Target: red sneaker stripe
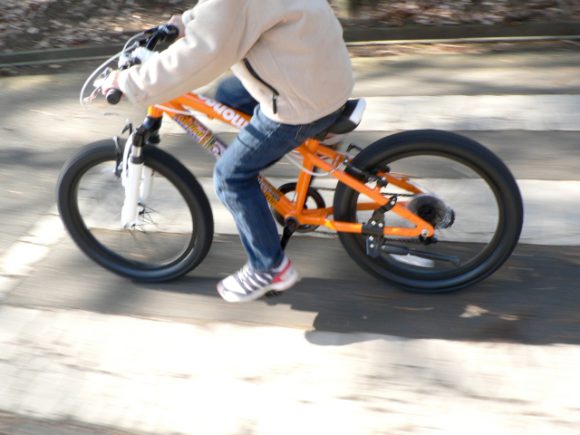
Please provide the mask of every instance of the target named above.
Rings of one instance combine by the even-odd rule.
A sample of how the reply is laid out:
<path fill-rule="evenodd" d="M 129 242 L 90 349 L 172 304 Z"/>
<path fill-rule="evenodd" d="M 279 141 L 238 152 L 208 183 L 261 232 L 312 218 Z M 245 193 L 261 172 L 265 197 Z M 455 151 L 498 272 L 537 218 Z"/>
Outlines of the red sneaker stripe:
<path fill-rule="evenodd" d="M 284 269 L 277 273 L 273 280 L 273 283 L 276 283 L 282 281 L 282 276 L 289 270 L 291 266 L 291 262 L 289 260 L 288 262 L 284 268 Z"/>

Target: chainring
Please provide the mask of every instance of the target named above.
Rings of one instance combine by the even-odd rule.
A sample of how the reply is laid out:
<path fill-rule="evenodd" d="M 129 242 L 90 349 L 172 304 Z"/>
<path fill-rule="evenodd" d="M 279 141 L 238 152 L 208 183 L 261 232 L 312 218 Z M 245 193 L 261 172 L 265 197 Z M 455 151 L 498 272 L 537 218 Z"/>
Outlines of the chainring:
<path fill-rule="evenodd" d="M 309 209 L 307 203 L 309 199 L 315 202 L 316 208 L 326 208 L 326 204 L 323 198 L 316 188 L 309 187 L 307 194 L 306 200 L 304 206 L 305 209 Z M 296 192 L 297 183 L 292 181 L 291 183 L 287 183 L 279 187 L 278 190 L 285 196 L 290 193 Z M 300 225 L 295 231 L 303 233 L 311 232 L 317 229 L 319 226 L 309 225 Z M 275 219 L 281 226 L 285 226 L 285 218 L 280 214 L 274 210 L 272 210 Z"/>

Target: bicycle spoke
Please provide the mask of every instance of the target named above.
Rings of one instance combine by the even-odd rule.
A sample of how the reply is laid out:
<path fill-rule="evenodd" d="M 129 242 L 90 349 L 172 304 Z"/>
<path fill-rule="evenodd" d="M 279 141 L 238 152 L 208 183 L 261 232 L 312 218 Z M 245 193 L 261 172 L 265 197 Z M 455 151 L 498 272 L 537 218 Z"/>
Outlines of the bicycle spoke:
<path fill-rule="evenodd" d="M 104 246 L 129 260 L 141 262 L 145 264 L 163 264 L 171 262 L 180 257 L 190 244 L 194 223 L 186 205 L 177 190 L 159 173 L 155 172 L 155 186 L 147 201 L 148 205 L 140 214 L 141 223 L 130 229 L 122 229 L 120 216 L 124 195 L 123 187 L 113 171 L 104 170 L 99 166 L 86 173 L 81 181 L 78 191 L 80 211 L 95 237 Z"/>

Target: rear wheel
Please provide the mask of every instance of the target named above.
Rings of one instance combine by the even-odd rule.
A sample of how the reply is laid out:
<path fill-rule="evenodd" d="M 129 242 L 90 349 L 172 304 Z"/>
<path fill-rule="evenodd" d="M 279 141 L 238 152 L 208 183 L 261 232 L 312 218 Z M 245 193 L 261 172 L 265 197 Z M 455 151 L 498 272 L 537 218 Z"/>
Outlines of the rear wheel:
<path fill-rule="evenodd" d="M 207 254 L 213 238 L 213 219 L 209 202 L 201 186 L 189 171 L 172 156 L 153 146 L 144 147 L 143 152 L 146 170 L 150 171 L 152 184 L 151 191 L 144 204 L 140 205 L 140 224 L 129 230 L 121 226 L 121 213 L 124 197 L 124 191 L 121 181 L 122 165 L 119 160 L 123 150 L 117 148 L 113 141 L 108 140 L 92 144 L 83 149 L 66 164 L 61 173 L 58 184 L 57 200 L 61 218 L 70 235 L 83 252 L 100 265 L 117 274 L 140 281 L 151 282 L 165 281 L 184 275 L 200 263 Z"/>
<path fill-rule="evenodd" d="M 489 276 L 507 260 L 517 243 L 521 231 L 523 210 L 520 192 L 513 177 L 507 168 L 495 155 L 473 140 L 448 132 L 423 130 L 400 133 L 382 139 L 372 144 L 353 159 L 352 165 L 369 173 L 387 171 L 394 175 L 403 174 L 409 176 L 409 181 L 420 188 L 422 193 L 410 192 L 390 184 L 380 190 L 386 196 L 397 195 L 398 201 L 435 227 L 436 243 L 422 243 L 418 238 L 408 239 L 397 237 L 385 238 L 380 254 L 374 257 L 367 254 L 366 236 L 340 232 L 339 237 L 348 254 L 364 269 L 407 290 L 421 292 L 440 292 L 457 290 L 473 284 Z M 368 202 L 367 198 L 340 182 L 335 193 L 334 208 L 336 221 L 368 222 L 373 212 L 357 210 L 357 203 Z M 385 213 L 385 226 L 413 227 L 410 223 L 392 212 Z M 368 186 L 375 187 L 375 182 L 367 181 Z"/>

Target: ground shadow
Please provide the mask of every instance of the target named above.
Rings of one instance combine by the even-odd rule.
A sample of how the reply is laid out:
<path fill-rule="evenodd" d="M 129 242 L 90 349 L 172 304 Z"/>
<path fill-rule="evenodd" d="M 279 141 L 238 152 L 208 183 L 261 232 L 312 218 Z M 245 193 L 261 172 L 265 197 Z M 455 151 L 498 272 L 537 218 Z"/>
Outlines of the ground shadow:
<path fill-rule="evenodd" d="M 511 259 L 495 274 L 483 282 L 460 292 L 444 294 L 416 294 L 402 291 L 388 284 L 374 279 L 358 269 L 343 253 L 330 249 L 323 249 L 326 254 L 330 253 L 323 265 L 328 277 L 306 277 L 295 288 L 279 297 L 266 298 L 242 308 L 256 314 L 253 320 L 259 321 L 264 312 L 264 304 L 270 307 L 289 307 L 294 311 L 316 313 L 307 339 L 318 344 L 327 344 L 328 337 L 318 333 L 333 332 L 351 334 L 352 340 L 361 340 L 361 333 L 386 335 L 414 339 L 427 338 L 449 340 L 538 344 L 553 344 L 557 343 L 580 344 L 580 319 L 577 315 L 580 304 L 580 295 L 576 281 L 580 264 L 580 247 L 551 247 L 522 245 L 518 247 Z M 218 278 L 210 275 L 203 278 L 189 277 L 161 288 L 170 291 L 202 294 L 216 297 L 214 288 Z M 298 242 L 306 252 L 312 242 L 303 239 Z M 257 312 L 252 309 L 252 305 L 261 307 Z M 236 313 L 229 305 L 226 311 Z"/>
<path fill-rule="evenodd" d="M 247 304 L 228 304 L 217 295 L 215 288 L 217 281 L 244 263 L 245 256 L 236 236 L 218 236 L 209 255 L 198 268 L 185 277 L 171 282 L 147 284 L 133 282 L 104 270 L 85 257 L 72 242 L 66 240 L 57 247 L 49 258 L 6 299 L 5 304 L 94 311 L 106 314 L 158 318 L 182 322 L 207 323 L 218 322 L 298 328 L 307 331 L 306 339 L 317 344 L 339 344 L 328 339 L 341 332 L 340 344 L 370 339 L 377 335 L 414 339 L 433 339 L 480 342 L 507 342 L 539 345 L 552 344 L 580 344 L 580 319 L 577 314 L 580 306 L 580 293 L 576 284 L 580 262 L 580 247 L 519 246 L 510 260 L 495 274 L 480 284 L 456 293 L 432 295 L 404 292 L 373 278 L 352 262 L 336 239 L 298 238 L 291 241 L 288 251 L 304 278 L 293 289 L 278 297 L 266 298 Z"/>

